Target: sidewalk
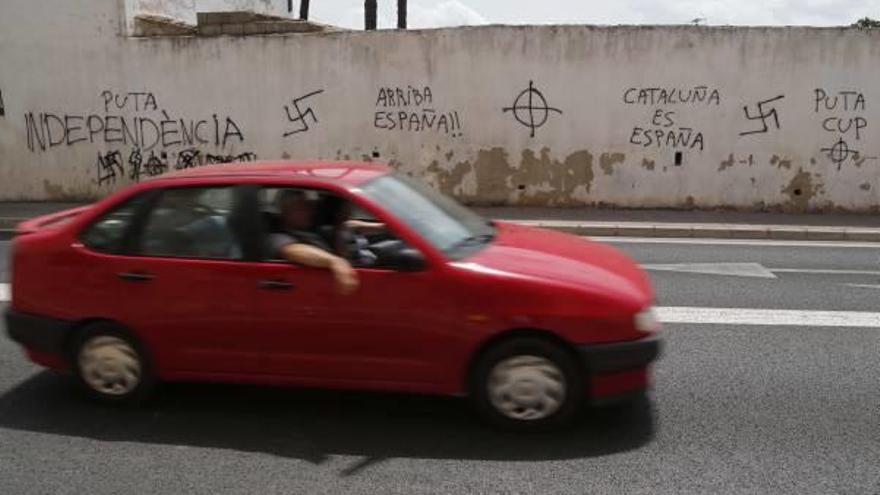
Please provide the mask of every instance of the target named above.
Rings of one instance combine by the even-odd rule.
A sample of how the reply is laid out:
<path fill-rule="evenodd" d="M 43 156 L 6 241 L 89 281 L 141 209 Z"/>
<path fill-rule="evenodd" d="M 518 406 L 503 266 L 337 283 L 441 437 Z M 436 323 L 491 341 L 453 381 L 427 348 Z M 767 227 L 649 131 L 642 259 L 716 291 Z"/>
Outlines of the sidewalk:
<path fill-rule="evenodd" d="M 581 235 L 604 236 L 767 239 L 810 240 L 842 240 L 880 242 L 880 214 L 830 213 L 784 213 L 762 212 L 661 210 L 653 209 L 536 208 L 524 207 L 495 207 L 491 208 L 473 208 L 486 217 L 515 221 L 524 224 L 560 230 Z"/>
<path fill-rule="evenodd" d="M 602 236 L 662 237 L 688 237 L 807 240 L 842 240 L 880 242 L 880 214 L 859 214 L 839 213 L 817 214 L 734 212 L 724 211 L 640 210 L 579 208 L 499 207 L 477 207 L 473 209 L 486 217 L 571 232 L 579 235 Z M 16 223 L 28 218 L 78 206 L 78 203 L 0 202 L 0 238 L 11 236 Z"/>

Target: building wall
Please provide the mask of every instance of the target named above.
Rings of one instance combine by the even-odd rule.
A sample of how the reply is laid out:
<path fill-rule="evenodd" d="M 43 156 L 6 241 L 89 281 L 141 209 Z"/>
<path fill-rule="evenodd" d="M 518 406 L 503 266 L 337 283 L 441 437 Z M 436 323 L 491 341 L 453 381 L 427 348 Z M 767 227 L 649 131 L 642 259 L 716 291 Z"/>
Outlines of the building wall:
<path fill-rule="evenodd" d="M 196 0 L 196 7 L 199 12 L 245 11 L 249 11 L 260 14 L 264 14 L 285 17 L 298 17 L 300 0 L 296 0 L 291 4 L 292 9 L 288 13 L 287 4 L 287 0 Z"/>
<path fill-rule="evenodd" d="M 472 204 L 656 207 L 877 211 L 880 204 L 880 139 L 880 33 L 851 29 L 555 26 L 525 27 L 492 26 L 404 32 L 390 31 L 290 35 L 147 38 L 122 38 L 125 15 L 118 10 L 126 1 L 41 2 L 6 0 L 0 24 L 0 86 L 4 109 L 0 121 L 0 199 L 51 199 L 96 197 L 160 171 L 231 159 L 322 158 L 384 161 Z"/>
<path fill-rule="evenodd" d="M 293 17 L 298 14 L 299 0 L 295 1 L 292 5 L 297 11 L 288 12 L 287 5 L 287 0 L 121 0 L 128 32 L 132 34 L 134 25 L 133 20 L 136 15 L 156 15 L 177 20 L 186 24 L 193 25 L 197 24 L 197 12 L 218 12 L 247 11 L 255 13 L 285 17 Z"/>

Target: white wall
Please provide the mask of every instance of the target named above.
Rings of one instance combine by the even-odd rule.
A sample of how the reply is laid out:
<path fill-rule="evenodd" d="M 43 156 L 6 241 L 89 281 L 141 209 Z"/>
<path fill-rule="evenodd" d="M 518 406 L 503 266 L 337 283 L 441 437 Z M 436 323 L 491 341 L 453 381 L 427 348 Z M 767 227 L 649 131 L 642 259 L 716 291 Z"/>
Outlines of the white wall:
<path fill-rule="evenodd" d="M 294 0 L 291 12 L 287 11 L 287 0 L 196 0 L 196 11 L 204 12 L 243 11 L 249 11 L 261 14 L 265 14 L 286 17 L 298 17 L 300 0 Z"/>
<path fill-rule="evenodd" d="M 0 117 L 0 199 L 49 199 L 99 196 L 150 172 L 207 161 L 208 155 L 271 158 L 379 158 L 471 203 L 561 205 L 608 204 L 631 207 L 693 207 L 878 210 L 880 179 L 880 33 L 848 29 L 542 26 L 538 27 L 480 27 L 423 31 L 155 39 L 118 37 L 121 16 L 103 0 L 56 3 L 50 8 L 25 0 L 6 0 L 0 27 L 0 83 L 6 116 Z M 517 121 L 510 107 L 522 92 L 520 120 L 544 119 L 536 92 L 532 91 L 532 114 L 527 109 L 530 80 L 551 108 L 543 125 L 533 129 Z M 659 90 L 638 99 L 638 88 L 675 88 L 677 97 L 660 102 Z M 701 87 L 702 101 L 678 102 L 678 92 Z M 401 105 L 396 93 L 429 87 L 430 99 L 413 95 Z M 758 115 L 757 103 L 782 96 L 763 105 L 765 118 L 747 119 Z M 165 142 L 152 143 L 164 120 Z M 416 119 L 401 130 L 396 122 L 401 116 Z M 832 97 L 816 103 L 817 88 Z M 145 141 L 131 129 L 144 125 Z M 394 100 L 383 98 L 385 88 L 393 88 Z M 675 152 L 681 151 L 681 165 L 675 166 Z"/>
<path fill-rule="evenodd" d="M 126 22 L 127 33 L 134 33 L 134 17 L 140 15 L 155 15 L 173 19 L 189 25 L 197 25 L 197 12 L 241 12 L 246 11 L 263 14 L 292 18 L 298 18 L 299 0 L 293 2 L 294 11 L 288 12 L 287 8 L 287 0 L 122 0 Z"/>
<path fill-rule="evenodd" d="M 196 25 L 196 9 L 197 0 L 124 0 L 124 13 L 126 20 L 127 33 L 131 34 L 135 33 L 134 22 L 134 18 L 139 15 L 148 15 L 159 16 L 174 19 L 183 23 L 191 25 Z"/>

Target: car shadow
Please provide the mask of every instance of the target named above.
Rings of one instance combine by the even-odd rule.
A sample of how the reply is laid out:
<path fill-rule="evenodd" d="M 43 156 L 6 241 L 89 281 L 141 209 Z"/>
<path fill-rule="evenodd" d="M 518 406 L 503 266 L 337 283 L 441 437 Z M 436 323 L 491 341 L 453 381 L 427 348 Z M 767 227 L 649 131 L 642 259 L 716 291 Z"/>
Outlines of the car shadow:
<path fill-rule="evenodd" d="M 0 397 L 0 427 L 100 440 L 195 446 L 264 453 L 322 463 L 329 455 L 358 455 L 367 458 L 344 474 L 352 474 L 375 462 L 391 458 L 510 460 L 549 460 L 600 456 L 635 449 L 653 439 L 654 417 L 651 401 L 645 398 L 623 406 L 587 410 L 575 428 L 559 432 L 523 435 L 493 430 L 478 422 L 463 399 L 383 393 L 321 391 L 236 385 L 173 384 L 162 387 L 153 399 L 138 408 L 118 408 L 99 405 L 81 396 L 70 378 L 43 370 Z"/>

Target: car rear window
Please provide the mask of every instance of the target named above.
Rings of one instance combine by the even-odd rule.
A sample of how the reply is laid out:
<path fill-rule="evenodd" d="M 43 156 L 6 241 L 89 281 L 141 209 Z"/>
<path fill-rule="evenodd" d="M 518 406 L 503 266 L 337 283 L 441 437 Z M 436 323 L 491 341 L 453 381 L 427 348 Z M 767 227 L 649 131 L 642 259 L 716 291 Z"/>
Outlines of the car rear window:
<path fill-rule="evenodd" d="M 172 188 L 164 191 L 147 217 L 140 238 L 138 254 L 148 256 L 177 257 L 238 260 L 243 258 L 243 247 L 231 221 L 235 204 L 235 188 L 230 186 L 220 187 L 196 187 Z"/>

